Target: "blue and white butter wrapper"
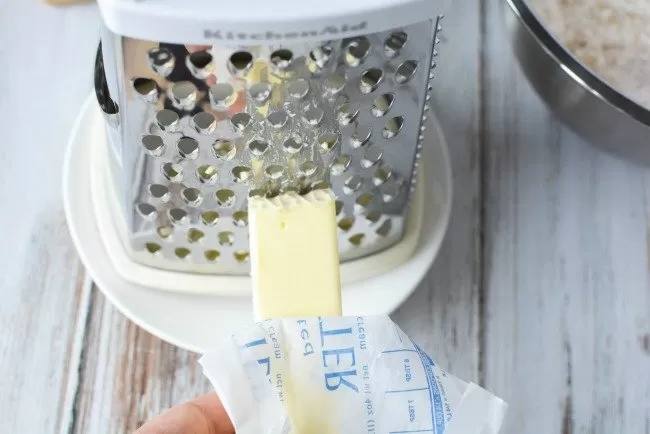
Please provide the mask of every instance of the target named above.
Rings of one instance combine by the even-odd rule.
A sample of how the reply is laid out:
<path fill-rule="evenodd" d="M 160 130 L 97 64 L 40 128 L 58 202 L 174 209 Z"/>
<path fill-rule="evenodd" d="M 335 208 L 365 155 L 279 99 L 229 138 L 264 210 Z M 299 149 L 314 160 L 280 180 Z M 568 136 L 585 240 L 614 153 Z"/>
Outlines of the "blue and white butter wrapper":
<path fill-rule="evenodd" d="M 443 371 L 387 316 L 277 319 L 260 322 L 234 335 L 214 350 L 203 355 L 200 361 L 206 375 L 214 387 L 239 434 L 373 434 L 422 433 L 445 434 L 498 434 L 508 406 L 504 401 L 475 384 L 465 382 Z"/>

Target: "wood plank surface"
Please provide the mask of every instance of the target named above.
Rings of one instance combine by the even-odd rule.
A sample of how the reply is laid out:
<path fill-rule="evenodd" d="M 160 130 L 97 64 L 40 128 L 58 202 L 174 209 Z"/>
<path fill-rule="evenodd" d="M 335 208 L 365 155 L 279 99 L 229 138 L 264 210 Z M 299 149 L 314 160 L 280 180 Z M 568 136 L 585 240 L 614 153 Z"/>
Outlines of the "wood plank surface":
<path fill-rule="evenodd" d="M 480 154 L 480 94 L 479 65 L 481 44 L 479 3 L 472 0 L 459 0 L 450 4 L 443 25 L 443 44 L 440 49 L 438 74 L 432 105 L 443 127 L 449 147 L 452 162 L 454 197 L 450 226 L 441 250 L 431 270 L 418 289 L 392 317 L 406 333 L 433 357 L 438 364 L 456 375 L 468 380 L 479 381 L 479 291 L 481 278 L 480 253 Z M 464 44 L 455 44 L 460 39 Z"/>
<path fill-rule="evenodd" d="M 59 11 L 34 2 L 0 0 L 0 177 L 0 289 L 2 296 L 0 303 L 0 432 L 35 434 L 58 432 L 69 414 L 66 398 L 68 387 L 74 384 L 88 306 L 88 285 L 84 284 L 84 272 L 67 232 L 61 197 L 61 168 L 66 141 L 80 103 L 90 90 L 93 50 L 96 46 L 97 14 L 94 8 Z"/>
<path fill-rule="evenodd" d="M 448 10 L 434 105 L 449 142 L 454 172 L 454 205 L 451 225 L 438 260 L 418 290 L 392 317 L 447 370 L 467 380 L 479 381 L 511 403 L 504 434 L 650 434 L 650 171 L 599 153 L 559 125 L 548 113 L 517 68 L 504 35 L 500 0 L 455 0 Z M 166 344 L 129 322 L 91 284 L 77 258 L 65 226 L 60 196 L 61 162 L 70 127 L 92 83 L 92 61 L 98 35 L 98 15 L 95 5 L 52 8 L 38 2 L 0 0 L 0 118 L 3 126 L 0 145 L 0 289 L 0 433 L 128 433 L 164 409 L 211 390 L 197 363 L 198 356 Z M 39 33 L 21 23 L 30 16 Z"/>
<path fill-rule="evenodd" d="M 607 156 L 588 146 L 554 120 L 526 82 L 512 58 L 504 35 L 500 7 L 508 7 L 502 2 L 487 2 L 487 34 L 484 112 L 486 116 L 485 145 L 485 278 L 484 371 L 486 385 L 511 403 L 505 433 L 517 433 L 616 433 L 650 433 L 650 352 L 647 347 L 650 323 L 648 170 Z"/>

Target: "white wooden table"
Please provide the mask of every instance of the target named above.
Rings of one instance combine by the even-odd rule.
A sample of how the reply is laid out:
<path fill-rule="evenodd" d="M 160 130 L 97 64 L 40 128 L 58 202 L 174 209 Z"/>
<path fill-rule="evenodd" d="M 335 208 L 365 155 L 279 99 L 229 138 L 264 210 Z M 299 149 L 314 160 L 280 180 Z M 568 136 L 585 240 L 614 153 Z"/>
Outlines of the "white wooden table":
<path fill-rule="evenodd" d="M 498 0 L 456 0 L 448 13 L 435 103 L 451 147 L 455 176 L 455 201 L 451 227 L 438 261 L 415 294 L 395 314 L 393 318 L 443 366 L 460 377 L 480 382 L 510 402 L 505 434 L 650 433 L 650 171 L 598 153 L 558 124 L 546 111 L 513 62 L 504 34 Z M 165 343 L 136 327 L 110 305 L 88 279 L 68 235 L 61 200 L 62 159 L 68 133 L 83 99 L 91 91 L 93 58 L 98 36 L 99 17 L 94 5 L 55 9 L 30 1 L 0 0 L 0 319 L 0 433 L 128 433 L 161 410 L 211 389 L 197 366 L 197 356 Z"/>

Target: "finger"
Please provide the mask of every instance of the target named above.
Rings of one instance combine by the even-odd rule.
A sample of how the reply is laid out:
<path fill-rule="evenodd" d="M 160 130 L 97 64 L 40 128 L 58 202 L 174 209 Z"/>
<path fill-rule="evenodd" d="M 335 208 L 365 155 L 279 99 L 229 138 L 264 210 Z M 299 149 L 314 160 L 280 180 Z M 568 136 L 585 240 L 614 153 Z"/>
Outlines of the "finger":
<path fill-rule="evenodd" d="M 134 433 L 137 434 L 234 434 L 235 430 L 226 412 L 216 394 L 210 394 L 174 407 L 147 422 Z"/>

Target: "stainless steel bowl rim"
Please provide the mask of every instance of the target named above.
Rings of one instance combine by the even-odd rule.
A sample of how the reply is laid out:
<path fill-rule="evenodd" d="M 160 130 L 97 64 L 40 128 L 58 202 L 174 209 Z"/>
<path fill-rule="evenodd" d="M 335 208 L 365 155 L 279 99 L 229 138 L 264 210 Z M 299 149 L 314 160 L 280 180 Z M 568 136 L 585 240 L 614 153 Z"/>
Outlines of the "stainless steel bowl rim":
<path fill-rule="evenodd" d="M 563 70 L 576 82 L 588 91 L 618 111 L 622 112 L 646 126 L 650 127 L 650 111 L 619 92 L 606 83 L 575 58 L 545 27 L 528 6 L 524 0 L 506 0 L 509 6 L 521 22 L 539 43 L 542 48 L 561 65 Z"/>

